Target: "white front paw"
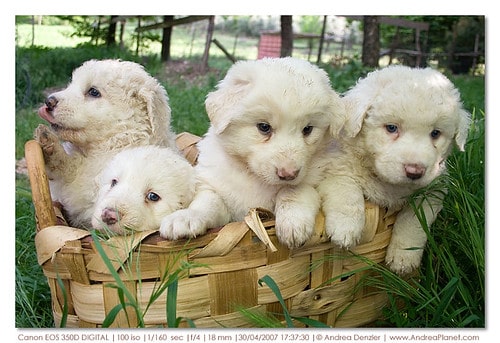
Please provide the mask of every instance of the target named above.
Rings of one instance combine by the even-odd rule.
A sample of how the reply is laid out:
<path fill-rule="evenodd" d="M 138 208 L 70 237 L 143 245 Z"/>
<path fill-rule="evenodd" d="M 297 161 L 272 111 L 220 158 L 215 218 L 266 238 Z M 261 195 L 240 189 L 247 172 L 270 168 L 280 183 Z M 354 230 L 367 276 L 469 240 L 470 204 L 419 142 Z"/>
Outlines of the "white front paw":
<path fill-rule="evenodd" d="M 327 215 L 325 221 L 326 231 L 332 242 L 343 248 L 351 248 L 358 244 L 364 228 L 365 218 L 364 213 L 361 215 L 344 216 L 339 214 L 333 215 Z"/>
<path fill-rule="evenodd" d="M 283 211 L 276 214 L 276 222 L 275 227 L 278 240 L 290 248 L 299 247 L 305 243 L 311 236 L 314 231 L 316 213 L 309 213 L 304 212 L 300 213 L 291 213 L 293 212 L 286 213 Z"/>
<path fill-rule="evenodd" d="M 390 244 L 387 249 L 386 257 L 385 260 L 389 268 L 394 272 L 400 275 L 410 273 L 419 267 L 420 265 L 423 253 L 423 248 L 411 248 L 403 249 L 405 248 L 396 247 L 396 244 Z"/>
<path fill-rule="evenodd" d="M 175 240 L 181 238 L 188 238 L 203 234 L 206 232 L 207 228 L 203 220 L 188 209 L 181 209 L 163 218 L 160 227 L 160 235 L 166 239 Z"/>

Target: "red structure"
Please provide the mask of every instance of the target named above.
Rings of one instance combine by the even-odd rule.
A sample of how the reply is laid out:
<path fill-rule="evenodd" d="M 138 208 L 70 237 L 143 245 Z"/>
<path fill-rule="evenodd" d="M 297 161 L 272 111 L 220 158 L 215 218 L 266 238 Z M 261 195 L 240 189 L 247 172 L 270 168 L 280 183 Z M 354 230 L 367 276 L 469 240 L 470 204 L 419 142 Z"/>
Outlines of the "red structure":
<path fill-rule="evenodd" d="M 281 37 L 280 32 L 263 32 L 260 36 L 258 47 L 258 55 L 257 59 L 261 59 L 265 57 L 280 57 L 281 43 Z"/>

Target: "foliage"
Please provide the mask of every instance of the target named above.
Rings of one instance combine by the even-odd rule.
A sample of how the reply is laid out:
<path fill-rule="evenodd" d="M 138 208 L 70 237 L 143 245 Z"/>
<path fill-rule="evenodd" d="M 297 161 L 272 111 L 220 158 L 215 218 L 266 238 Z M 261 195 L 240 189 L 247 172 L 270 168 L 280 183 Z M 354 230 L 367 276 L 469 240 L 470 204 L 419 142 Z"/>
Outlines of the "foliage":
<path fill-rule="evenodd" d="M 329 75 L 332 85 L 332 86 L 337 92 L 342 93 L 346 92 L 350 87 L 354 86 L 358 79 L 366 76 L 374 68 L 364 67 L 360 60 L 350 59 L 346 64 L 339 66 L 333 64 L 329 64 L 321 65 L 322 68 L 326 70 Z"/>
<path fill-rule="evenodd" d="M 223 20 L 216 20 L 215 27 L 225 33 L 237 36 L 259 37 L 262 31 L 272 31 L 279 30 L 279 23 L 270 16 L 230 16 L 224 15 L 219 17 Z"/>
<path fill-rule="evenodd" d="M 304 15 L 305 16 L 300 16 L 299 22 L 300 32 L 304 33 L 319 34 L 320 34 L 322 29 L 323 23 L 323 18 L 322 16 L 318 16 Z"/>
<path fill-rule="evenodd" d="M 31 192 L 25 178 L 17 179 L 16 194 L 16 213 L 15 228 L 16 232 L 15 251 L 16 257 L 15 261 L 16 265 L 15 270 L 15 312 L 16 310 L 15 323 L 15 327 L 48 327 L 53 326 L 53 318 L 50 294 L 50 291 L 44 275 L 37 262 L 36 252 L 34 248 L 35 222 L 34 210 L 31 198 Z"/>
<path fill-rule="evenodd" d="M 429 23 L 429 30 L 425 32 L 421 32 L 420 39 L 421 48 L 425 52 L 430 54 L 429 60 L 436 60 L 440 66 L 444 66 L 449 68 L 455 73 L 469 73 L 472 65 L 472 56 L 466 56 L 454 57 L 450 58 L 449 52 L 465 53 L 469 53 L 473 52 L 475 43 L 476 33 L 479 37 L 478 46 L 479 51 L 485 52 L 485 20 L 484 16 L 437 16 L 404 16 L 405 19 L 421 22 L 425 22 Z M 381 39 L 383 46 L 390 47 L 398 31 L 399 33 L 399 48 L 413 50 L 415 46 L 415 30 L 408 28 L 397 28 L 390 25 L 380 24 L 380 31 Z M 484 63 L 484 57 L 477 60 L 477 63 Z"/>

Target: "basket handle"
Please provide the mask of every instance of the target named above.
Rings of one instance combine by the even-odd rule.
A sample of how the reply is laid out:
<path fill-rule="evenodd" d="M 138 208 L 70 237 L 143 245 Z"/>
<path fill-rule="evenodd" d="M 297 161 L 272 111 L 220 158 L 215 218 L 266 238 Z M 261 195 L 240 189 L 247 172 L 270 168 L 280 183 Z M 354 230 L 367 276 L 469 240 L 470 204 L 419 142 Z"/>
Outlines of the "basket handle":
<path fill-rule="evenodd" d="M 25 156 L 32 193 L 32 200 L 35 207 L 35 211 L 37 222 L 37 232 L 47 227 L 56 225 L 57 221 L 56 215 L 53 206 L 49 186 L 48 179 L 45 168 L 45 163 L 42 150 L 38 142 L 34 140 L 31 140 L 25 143 Z"/>

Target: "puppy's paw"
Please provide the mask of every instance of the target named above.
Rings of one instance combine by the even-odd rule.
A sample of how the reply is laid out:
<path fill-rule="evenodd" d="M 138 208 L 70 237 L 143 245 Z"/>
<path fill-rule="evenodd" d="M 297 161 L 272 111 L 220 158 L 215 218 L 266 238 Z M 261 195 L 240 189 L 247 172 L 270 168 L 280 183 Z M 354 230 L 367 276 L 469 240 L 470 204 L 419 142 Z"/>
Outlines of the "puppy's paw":
<path fill-rule="evenodd" d="M 391 270 L 397 274 L 402 275 L 410 273 L 419 267 L 420 265 L 423 253 L 423 248 L 407 248 L 407 249 L 395 247 L 395 244 L 390 244 L 387 249 L 386 257 L 385 259 L 386 263 Z"/>
<path fill-rule="evenodd" d="M 357 216 L 355 215 L 348 217 L 340 215 L 332 216 L 334 215 L 327 215 L 325 220 L 326 232 L 332 242 L 342 248 L 352 248 L 358 244 L 363 232 L 365 219 L 364 214 Z"/>
<path fill-rule="evenodd" d="M 286 245 L 290 248 L 299 247 L 305 243 L 311 236 L 314 230 L 316 214 L 312 213 L 301 213 L 276 213 L 276 222 L 275 226 L 277 239 L 282 243 Z"/>
<path fill-rule="evenodd" d="M 167 239 L 174 240 L 182 238 L 189 238 L 204 234 L 206 232 L 207 228 L 203 220 L 189 209 L 181 209 L 163 218 L 160 227 L 160 235 Z"/>
<path fill-rule="evenodd" d="M 57 143 L 59 145 L 59 139 L 46 125 L 40 124 L 35 130 L 34 134 L 34 138 L 40 145 L 45 156 L 51 156 L 54 152 Z"/>

